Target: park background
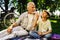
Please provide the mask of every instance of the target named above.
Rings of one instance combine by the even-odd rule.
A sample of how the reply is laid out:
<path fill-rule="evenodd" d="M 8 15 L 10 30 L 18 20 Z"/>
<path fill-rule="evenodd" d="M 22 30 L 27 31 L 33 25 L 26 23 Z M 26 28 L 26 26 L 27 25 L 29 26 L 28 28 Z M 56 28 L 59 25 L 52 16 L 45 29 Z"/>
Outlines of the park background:
<path fill-rule="evenodd" d="M 44 9 L 48 10 L 52 15 L 51 15 L 50 19 L 53 31 L 52 33 L 55 33 L 60 34 L 60 0 L 0 0 L 0 31 L 6 29 L 9 25 L 13 24 L 10 22 L 11 17 L 10 18 L 11 15 L 11 13 L 9 17 L 9 15 L 8 15 L 6 19 L 5 17 L 8 13 L 9 14 L 9 11 L 11 8 L 12 7 L 16 8 L 14 12 L 18 14 L 16 15 L 19 15 L 24 12 L 28 10 L 26 10 L 27 3 L 33 1 L 36 5 L 37 10 L 41 11 L 40 12 Z M 16 17 L 11 18 L 15 21 L 19 18 L 17 17 Z"/>

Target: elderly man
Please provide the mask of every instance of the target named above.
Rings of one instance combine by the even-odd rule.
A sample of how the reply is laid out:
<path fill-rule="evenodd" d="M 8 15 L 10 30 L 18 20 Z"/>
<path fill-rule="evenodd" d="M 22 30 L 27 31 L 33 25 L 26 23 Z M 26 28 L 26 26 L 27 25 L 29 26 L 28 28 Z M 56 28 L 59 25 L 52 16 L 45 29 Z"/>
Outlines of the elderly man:
<path fill-rule="evenodd" d="M 17 35 L 18 36 L 27 35 L 28 33 L 28 31 L 33 30 L 34 30 L 35 26 L 36 26 L 37 22 L 39 15 L 38 17 L 38 12 L 36 11 L 35 4 L 33 2 L 29 2 L 27 5 L 27 9 L 28 11 L 21 14 L 18 20 L 10 26 L 5 30 L 1 31 L 0 34 L 0 40 L 5 40 L 9 38 L 15 37 Z"/>

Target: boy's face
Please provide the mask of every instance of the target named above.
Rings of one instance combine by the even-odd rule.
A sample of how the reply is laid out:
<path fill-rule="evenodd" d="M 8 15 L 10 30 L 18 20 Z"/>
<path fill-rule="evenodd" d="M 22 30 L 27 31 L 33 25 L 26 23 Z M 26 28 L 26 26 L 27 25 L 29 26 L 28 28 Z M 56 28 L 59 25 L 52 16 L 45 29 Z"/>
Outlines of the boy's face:
<path fill-rule="evenodd" d="M 47 18 L 48 16 L 48 14 L 47 13 L 43 11 L 42 14 L 42 18 Z"/>

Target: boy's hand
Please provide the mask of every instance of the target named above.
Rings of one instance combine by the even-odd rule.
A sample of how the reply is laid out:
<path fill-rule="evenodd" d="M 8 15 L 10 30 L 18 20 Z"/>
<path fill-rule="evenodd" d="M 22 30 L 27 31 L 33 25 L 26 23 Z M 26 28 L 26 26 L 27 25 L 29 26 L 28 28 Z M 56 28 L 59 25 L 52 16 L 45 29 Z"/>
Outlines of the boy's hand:
<path fill-rule="evenodd" d="M 42 32 L 38 32 L 39 35 L 42 35 Z"/>
<path fill-rule="evenodd" d="M 42 32 L 42 35 L 46 35 L 46 32 Z"/>

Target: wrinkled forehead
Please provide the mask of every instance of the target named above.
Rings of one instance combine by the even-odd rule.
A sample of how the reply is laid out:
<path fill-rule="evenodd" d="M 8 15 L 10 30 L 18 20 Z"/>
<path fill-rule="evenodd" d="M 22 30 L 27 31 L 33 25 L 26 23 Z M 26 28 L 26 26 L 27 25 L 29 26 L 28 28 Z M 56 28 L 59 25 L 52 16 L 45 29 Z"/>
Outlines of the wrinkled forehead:
<path fill-rule="evenodd" d="M 30 2 L 27 4 L 27 8 L 28 7 L 34 6 L 35 8 L 35 6 L 34 2 Z"/>

